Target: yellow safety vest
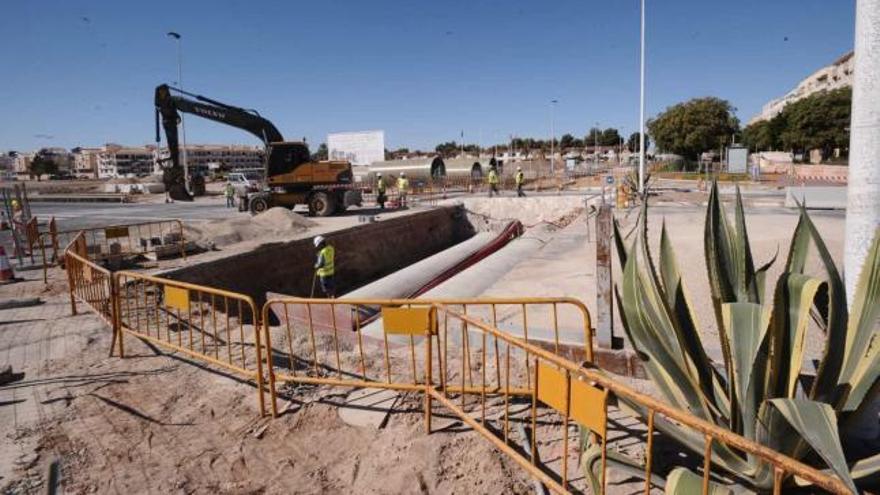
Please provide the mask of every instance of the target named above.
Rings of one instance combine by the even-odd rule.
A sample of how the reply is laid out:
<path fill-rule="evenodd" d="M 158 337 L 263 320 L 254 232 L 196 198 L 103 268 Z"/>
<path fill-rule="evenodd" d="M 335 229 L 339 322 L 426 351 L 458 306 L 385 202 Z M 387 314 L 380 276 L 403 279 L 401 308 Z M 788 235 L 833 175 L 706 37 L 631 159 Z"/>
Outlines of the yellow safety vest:
<path fill-rule="evenodd" d="M 408 188 L 408 179 L 404 178 L 399 178 L 397 184 L 397 188 L 401 191 L 406 191 Z"/>
<path fill-rule="evenodd" d="M 494 170 L 490 170 L 488 176 L 488 183 L 491 184 L 498 184 L 498 178 L 497 174 Z"/>
<path fill-rule="evenodd" d="M 323 263 L 322 267 L 318 268 L 317 273 L 318 277 L 323 278 L 334 275 L 335 268 L 334 264 L 335 250 L 332 246 L 328 245 L 320 250 L 319 255 L 322 259 Z"/>
<path fill-rule="evenodd" d="M 386 190 L 386 186 L 384 180 L 384 179 L 379 178 L 377 184 L 377 191 L 384 194 Z"/>
<path fill-rule="evenodd" d="M 227 184 L 226 188 L 225 189 L 225 193 L 226 197 L 233 197 L 234 195 L 234 188 L 231 184 Z"/>
<path fill-rule="evenodd" d="M 522 185 L 524 182 L 524 174 L 522 171 L 518 171 L 515 177 L 516 183 L 518 185 Z"/>

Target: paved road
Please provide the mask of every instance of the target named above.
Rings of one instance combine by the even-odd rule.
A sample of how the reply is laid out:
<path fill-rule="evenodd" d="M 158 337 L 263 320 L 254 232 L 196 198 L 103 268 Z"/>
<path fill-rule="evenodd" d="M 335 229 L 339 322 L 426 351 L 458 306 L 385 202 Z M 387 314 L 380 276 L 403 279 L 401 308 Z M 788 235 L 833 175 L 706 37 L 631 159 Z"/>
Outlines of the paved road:
<path fill-rule="evenodd" d="M 178 219 L 195 221 L 228 218 L 234 215 L 248 215 L 231 208 L 225 208 L 224 202 L 210 201 L 189 203 L 177 202 L 169 204 L 139 203 L 120 204 L 114 203 L 32 203 L 31 208 L 32 214 L 42 219 L 54 216 L 59 223 L 61 229 L 67 230 L 77 228 L 100 226 L 117 223 L 130 223 L 142 221 L 154 221 L 172 219 Z"/>

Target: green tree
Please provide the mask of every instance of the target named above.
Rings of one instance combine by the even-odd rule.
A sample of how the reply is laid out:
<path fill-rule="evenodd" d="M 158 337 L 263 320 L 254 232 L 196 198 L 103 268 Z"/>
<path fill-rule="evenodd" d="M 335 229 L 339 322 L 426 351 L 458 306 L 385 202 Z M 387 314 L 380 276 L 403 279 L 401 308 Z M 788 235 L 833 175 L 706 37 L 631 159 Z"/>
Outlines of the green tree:
<path fill-rule="evenodd" d="M 575 142 L 575 139 L 573 135 L 566 133 L 561 137 L 559 141 L 559 145 L 561 149 L 565 149 L 573 147 Z"/>
<path fill-rule="evenodd" d="M 29 174 L 30 178 L 36 178 L 39 182 L 43 175 L 52 175 L 58 173 L 58 165 L 54 160 L 45 157 L 38 153 L 31 162 L 29 170 Z"/>
<path fill-rule="evenodd" d="M 596 127 L 592 127 L 588 132 L 584 138 L 584 145 L 587 147 L 593 147 L 598 143 L 600 146 L 602 143 L 602 130 Z"/>
<path fill-rule="evenodd" d="M 648 128 L 658 148 L 662 151 L 674 153 L 693 160 L 697 159 L 701 152 L 712 149 L 729 142 L 731 135 L 739 131 L 739 123 L 734 114 L 735 109 L 728 101 L 713 97 L 704 97 L 690 100 L 670 107 L 648 122 Z"/>
<path fill-rule="evenodd" d="M 829 158 L 835 148 L 847 149 L 849 141 L 849 132 L 852 88 L 842 88 L 831 91 L 822 91 L 787 105 L 779 116 L 774 120 L 781 130 L 779 139 L 785 148 L 793 151 L 804 152 L 814 149 L 822 150 L 823 159 Z"/>
<path fill-rule="evenodd" d="M 460 148 L 458 143 L 455 140 L 446 142 L 440 144 L 435 147 L 435 151 L 439 154 L 444 157 L 450 157 L 454 156 L 459 153 Z"/>
<path fill-rule="evenodd" d="M 621 142 L 621 137 L 617 129 L 613 128 L 607 128 L 603 130 L 599 139 L 600 145 L 605 146 L 618 146 Z"/>
<path fill-rule="evenodd" d="M 780 137 L 783 120 L 778 117 L 771 120 L 764 120 L 755 122 L 747 126 L 743 130 L 742 135 L 743 143 L 751 150 L 764 151 L 778 149 L 781 147 Z"/>
<path fill-rule="evenodd" d="M 629 137 L 626 144 L 627 150 L 632 153 L 636 153 L 640 151 L 639 144 L 640 133 L 634 131 Z M 646 153 L 650 143 L 650 137 L 646 132 L 645 137 L 645 147 Z"/>

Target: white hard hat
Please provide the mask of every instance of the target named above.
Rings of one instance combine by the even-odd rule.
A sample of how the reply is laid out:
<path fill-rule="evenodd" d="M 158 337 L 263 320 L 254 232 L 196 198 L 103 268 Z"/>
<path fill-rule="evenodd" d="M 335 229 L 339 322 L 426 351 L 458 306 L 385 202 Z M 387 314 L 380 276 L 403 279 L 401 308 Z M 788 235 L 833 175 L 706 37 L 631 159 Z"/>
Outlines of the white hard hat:
<path fill-rule="evenodd" d="M 381 177 L 382 175 L 381 173 L 377 173 L 376 175 L 377 177 Z"/>
<path fill-rule="evenodd" d="M 323 236 L 319 235 L 315 237 L 314 236 L 313 242 L 315 247 L 317 247 L 321 245 L 321 244 L 325 242 L 325 238 Z"/>
<path fill-rule="evenodd" d="M 520 171 L 523 169 L 521 167 L 517 167 L 517 170 Z"/>
<path fill-rule="evenodd" d="M 405 172 L 400 172 L 400 176 L 403 177 L 407 176 L 406 175 Z"/>

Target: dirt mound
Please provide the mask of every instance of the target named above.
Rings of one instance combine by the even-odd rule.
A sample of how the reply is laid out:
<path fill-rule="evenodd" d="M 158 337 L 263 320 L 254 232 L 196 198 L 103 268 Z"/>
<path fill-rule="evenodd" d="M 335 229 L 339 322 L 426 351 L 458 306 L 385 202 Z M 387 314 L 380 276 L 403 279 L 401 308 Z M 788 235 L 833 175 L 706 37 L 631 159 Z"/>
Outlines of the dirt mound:
<path fill-rule="evenodd" d="M 237 216 L 223 220 L 211 221 L 185 226 L 185 234 L 187 238 L 203 244 L 212 244 L 218 247 L 226 246 L 245 241 L 260 240 L 279 240 L 307 230 L 316 224 L 302 216 L 282 207 L 274 207 L 261 214 L 254 216 Z"/>
<path fill-rule="evenodd" d="M 450 201 L 454 203 L 461 203 L 470 214 L 489 219 L 499 221 L 518 220 L 528 227 L 543 223 L 555 223 L 581 211 L 584 207 L 584 198 L 577 196 L 538 196 L 522 198 L 511 197 L 489 198 L 466 198 Z"/>

